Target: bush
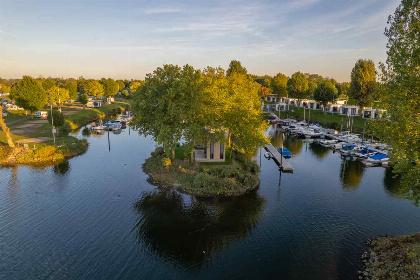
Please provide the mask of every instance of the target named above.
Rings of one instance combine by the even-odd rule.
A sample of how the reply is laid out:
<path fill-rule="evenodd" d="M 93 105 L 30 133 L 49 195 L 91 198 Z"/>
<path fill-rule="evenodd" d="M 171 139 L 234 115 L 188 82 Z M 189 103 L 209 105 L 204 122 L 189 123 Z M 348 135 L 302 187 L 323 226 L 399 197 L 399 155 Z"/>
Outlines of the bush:
<path fill-rule="evenodd" d="M 0 146 L 0 162 L 2 159 L 6 159 L 12 152 L 13 150 L 14 149 L 8 146 Z"/>
<path fill-rule="evenodd" d="M 58 128 L 59 132 L 59 133 L 61 136 L 65 136 L 69 134 L 70 133 L 72 129 L 70 123 L 66 122 L 63 122 L 65 123 Z"/>
<path fill-rule="evenodd" d="M 57 110 L 54 110 L 52 111 L 53 117 L 54 126 L 58 127 L 63 125 L 65 121 L 64 116 L 62 113 Z M 50 124 L 52 123 L 51 118 L 51 111 L 48 111 L 48 115 L 47 118 Z"/>
<path fill-rule="evenodd" d="M 218 180 L 217 179 L 217 178 L 209 174 L 205 173 L 198 173 L 200 174 L 196 175 L 193 181 L 193 186 L 197 188 L 210 188 L 215 187 Z"/>
<path fill-rule="evenodd" d="M 163 158 L 163 160 L 162 161 L 164 166 L 167 167 L 171 166 L 172 164 L 171 159 L 167 158 Z"/>

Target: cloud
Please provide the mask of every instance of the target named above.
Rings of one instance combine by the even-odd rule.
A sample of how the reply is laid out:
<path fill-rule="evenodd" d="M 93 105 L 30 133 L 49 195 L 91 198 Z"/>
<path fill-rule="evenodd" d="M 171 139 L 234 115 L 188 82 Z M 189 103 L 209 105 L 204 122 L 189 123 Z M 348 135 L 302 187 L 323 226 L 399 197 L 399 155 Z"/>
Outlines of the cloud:
<path fill-rule="evenodd" d="M 2 30 L 0 30 L 0 34 L 3 34 L 17 38 L 19 38 L 19 36 L 8 32 L 6 32 Z"/>
<path fill-rule="evenodd" d="M 145 10 L 145 13 L 150 15 L 151 14 L 156 14 L 173 13 L 178 13 L 183 11 L 182 9 L 176 8 L 159 8 L 155 9 L 149 9 Z"/>

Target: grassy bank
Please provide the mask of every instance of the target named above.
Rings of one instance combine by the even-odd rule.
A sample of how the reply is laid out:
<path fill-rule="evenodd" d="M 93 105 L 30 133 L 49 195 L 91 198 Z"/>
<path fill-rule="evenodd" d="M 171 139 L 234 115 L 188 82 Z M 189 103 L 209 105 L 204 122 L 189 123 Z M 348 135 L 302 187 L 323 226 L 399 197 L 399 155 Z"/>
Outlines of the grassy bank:
<path fill-rule="evenodd" d="M 379 237 L 367 242 L 369 249 L 362 257 L 362 261 L 364 262 L 364 270 L 360 272 L 359 279 L 404 279 L 409 280 L 420 279 L 420 233 L 416 233 L 411 235 L 396 237 Z"/>
<path fill-rule="evenodd" d="M 11 111 L 5 119 L 7 125 L 10 129 L 12 139 L 17 147 L 14 150 L 7 147 L 7 140 L 3 131 L 0 131 L 0 164 L 4 165 L 23 164 L 33 165 L 59 162 L 71 157 L 82 154 L 87 150 L 88 144 L 86 140 L 81 140 L 67 135 L 69 131 L 77 129 L 84 125 L 97 120 L 106 118 L 106 114 L 114 115 L 123 111 L 127 107 L 128 103 L 118 102 L 98 108 L 92 109 L 84 109 L 80 106 L 71 106 L 62 108 L 68 128 L 63 131 L 60 127 L 60 134 L 56 134 L 56 145 L 52 142 L 51 126 L 46 120 L 34 119 L 26 115 L 24 111 Z M 26 143 L 27 147 L 21 144 L 15 142 Z"/>
<path fill-rule="evenodd" d="M 155 151 L 151 153 L 151 157 L 146 160 L 143 166 L 143 170 L 150 176 L 149 181 L 154 184 L 164 188 L 176 188 L 183 192 L 199 196 L 204 196 L 208 197 L 215 196 L 235 196 L 243 194 L 258 187 L 259 183 L 258 175 L 259 171 L 259 166 L 254 162 L 246 160 L 244 156 L 239 154 L 234 154 L 232 163 L 229 165 L 207 165 L 196 163 L 191 163 L 187 160 L 176 160 L 173 162 L 167 158 L 162 148 L 158 147 Z"/>
<path fill-rule="evenodd" d="M 328 128 L 339 130 L 341 129 L 341 123 L 342 125 L 343 131 L 348 130 L 347 125 L 348 117 L 337 113 L 333 113 L 325 112 L 325 113 L 321 110 L 310 110 L 310 119 L 309 118 L 309 110 L 306 108 L 305 117 L 306 121 L 315 122 L 320 123 L 323 127 Z M 281 118 L 289 117 L 300 121 L 304 119 L 304 109 L 292 106 L 291 105 L 289 113 L 282 111 L 281 114 Z M 352 118 L 353 124 L 352 131 L 356 133 L 362 133 L 365 120 L 362 117 L 356 116 Z"/>

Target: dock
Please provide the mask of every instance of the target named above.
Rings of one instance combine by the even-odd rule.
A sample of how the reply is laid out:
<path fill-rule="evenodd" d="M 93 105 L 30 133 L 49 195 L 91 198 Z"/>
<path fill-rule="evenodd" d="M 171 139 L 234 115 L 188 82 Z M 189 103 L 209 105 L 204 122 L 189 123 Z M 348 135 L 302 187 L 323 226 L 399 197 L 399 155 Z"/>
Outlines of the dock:
<path fill-rule="evenodd" d="M 273 145 L 269 144 L 265 146 L 265 150 L 273 155 L 272 156 L 272 157 L 277 164 L 279 165 L 280 169 L 284 172 L 293 172 L 293 168 L 287 160 L 283 157 L 282 156 Z"/>
<path fill-rule="evenodd" d="M 337 135 L 323 133 L 323 136 L 326 138 L 328 138 L 336 140 L 341 142 L 345 142 L 340 137 L 336 136 Z M 383 155 L 388 155 L 388 151 L 380 150 L 372 148 L 369 148 L 369 149 L 378 153 L 385 154 Z"/>

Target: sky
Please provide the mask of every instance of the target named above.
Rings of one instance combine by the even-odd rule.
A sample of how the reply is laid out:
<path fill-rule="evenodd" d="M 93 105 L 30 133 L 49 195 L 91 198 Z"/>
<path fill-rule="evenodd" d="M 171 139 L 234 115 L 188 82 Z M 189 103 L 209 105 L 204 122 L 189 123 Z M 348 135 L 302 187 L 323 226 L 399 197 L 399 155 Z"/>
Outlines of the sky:
<path fill-rule="evenodd" d="M 386 60 L 386 38 L 383 34 L 388 16 L 394 12 L 401 0 L 299 0 L 253 1 L 240 0 L 206 1 L 202 0 L 182 1 L 169 0 L 129 1 L 92 0 L 72 1 L 53 0 L 47 1 L 13 0 L 0 0 L 0 78 L 19 78 L 25 75 L 49 77 L 71 77 L 129 79 L 143 79 L 145 75 L 163 64 L 192 65 L 198 69 L 209 66 L 227 68 L 231 59 L 239 60 L 249 73 L 260 75 L 283 73 L 289 76 L 297 71 L 313 73 L 334 78 L 340 82 L 349 81 L 351 69 L 359 58 L 372 59 L 376 64 Z"/>

